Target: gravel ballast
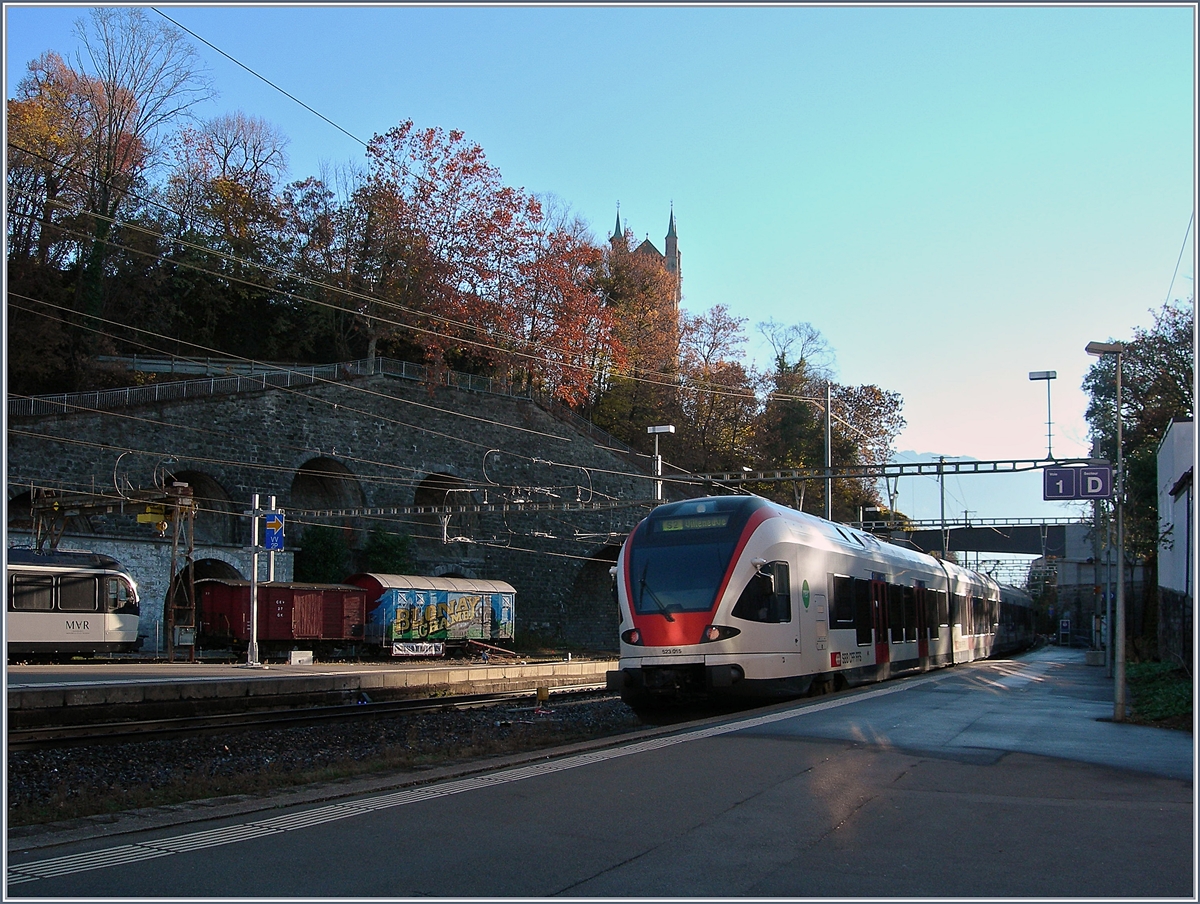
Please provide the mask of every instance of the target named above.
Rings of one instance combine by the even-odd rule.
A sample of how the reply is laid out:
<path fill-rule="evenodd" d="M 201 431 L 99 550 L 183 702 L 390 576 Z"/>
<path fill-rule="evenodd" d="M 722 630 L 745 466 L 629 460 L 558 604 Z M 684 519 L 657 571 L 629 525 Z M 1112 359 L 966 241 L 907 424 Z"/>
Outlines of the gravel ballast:
<path fill-rule="evenodd" d="M 635 731 L 646 727 L 620 699 L 605 697 L 579 700 L 554 700 L 545 706 L 508 704 L 458 711 L 382 716 L 291 728 L 231 731 L 174 739 L 8 752 L 8 826 L 31 826 L 143 808 L 236 795 L 264 795 L 309 784 L 391 772 L 421 772 L 454 764 L 500 757 Z"/>

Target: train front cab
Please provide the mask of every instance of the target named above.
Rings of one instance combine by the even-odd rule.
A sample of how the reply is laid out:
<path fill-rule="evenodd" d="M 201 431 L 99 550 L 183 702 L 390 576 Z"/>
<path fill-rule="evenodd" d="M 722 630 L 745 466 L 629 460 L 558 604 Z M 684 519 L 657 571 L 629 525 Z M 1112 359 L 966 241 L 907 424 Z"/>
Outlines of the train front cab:
<path fill-rule="evenodd" d="M 9 549 L 7 567 L 6 647 L 9 655 L 60 656 L 129 652 L 137 647 L 140 604 L 136 583 L 109 557 L 86 553 L 35 553 L 31 550 Z"/>
<path fill-rule="evenodd" d="M 609 685 L 635 706 L 657 702 L 679 702 L 715 694 L 737 696 L 748 693 L 803 692 L 812 678 L 802 676 L 795 553 L 776 508 L 758 497 L 720 497 L 663 505 L 637 526 L 620 552 L 616 573 L 621 621 L 621 668 L 609 674 Z M 743 555 L 751 535 L 755 538 L 753 552 Z"/>

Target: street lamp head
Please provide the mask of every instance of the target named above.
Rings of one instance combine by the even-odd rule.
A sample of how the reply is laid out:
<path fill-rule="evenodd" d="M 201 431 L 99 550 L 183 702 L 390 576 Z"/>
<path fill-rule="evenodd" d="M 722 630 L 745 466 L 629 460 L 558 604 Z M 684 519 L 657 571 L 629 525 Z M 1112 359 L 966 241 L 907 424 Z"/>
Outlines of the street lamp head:
<path fill-rule="evenodd" d="M 1120 354 L 1124 352 L 1125 348 L 1124 344 L 1119 342 L 1115 343 L 1089 342 L 1085 349 L 1087 354 L 1099 357 L 1105 354 Z"/>
<path fill-rule="evenodd" d="M 676 429 L 674 425 L 660 425 L 656 426 L 651 426 L 647 428 L 647 434 L 673 434 Z"/>
<path fill-rule="evenodd" d="M 1035 371 L 1033 372 L 1029 372 L 1028 377 L 1030 381 L 1045 380 L 1051 380 L 1056 379 L 1056 371 Z"/>

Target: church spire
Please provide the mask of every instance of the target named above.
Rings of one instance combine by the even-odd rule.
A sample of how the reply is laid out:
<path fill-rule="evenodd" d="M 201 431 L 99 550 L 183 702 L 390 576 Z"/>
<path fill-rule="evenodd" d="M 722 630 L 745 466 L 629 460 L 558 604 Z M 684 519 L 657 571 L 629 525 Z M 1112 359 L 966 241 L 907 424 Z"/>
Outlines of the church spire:
<path fill-rule="evenodd" d="M 610 240 L 614 247 L 619 241 L 623 241 L 624 235 L 621 224 L 620 216 L 619 201 L 617 203 L 617 208 L 615 228 Z"/>
<path fill-rule="evenodd" d="M 675 303 L 677 310 L 682 299 L 681 285 L 681 255 L 678 248 L 678 240 L 672 202 L 668 230 L 665 240 L 665 266 L 668 272 L 673 276 L 675 284 Z"/>

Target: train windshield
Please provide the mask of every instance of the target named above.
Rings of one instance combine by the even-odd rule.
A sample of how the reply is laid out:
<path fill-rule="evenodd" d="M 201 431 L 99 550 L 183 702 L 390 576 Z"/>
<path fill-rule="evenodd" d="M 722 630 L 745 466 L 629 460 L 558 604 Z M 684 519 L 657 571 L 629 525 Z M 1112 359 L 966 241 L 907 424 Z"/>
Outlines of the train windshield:
<path fill-rule="evenodd" d="M 660 614 L 672 621 L 672 612 L 700 612 L 712 609 L 740 536 L 751 514 L 766 503 L 761 499 L 746 497 L 693 500 L 658 507 L 638 529 L 631 542 L 629 552 L 629 573 L 632 609 L 639 614 Z"/>

